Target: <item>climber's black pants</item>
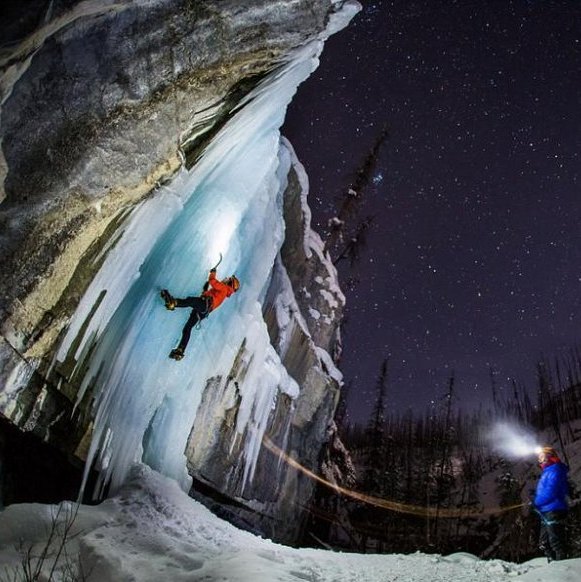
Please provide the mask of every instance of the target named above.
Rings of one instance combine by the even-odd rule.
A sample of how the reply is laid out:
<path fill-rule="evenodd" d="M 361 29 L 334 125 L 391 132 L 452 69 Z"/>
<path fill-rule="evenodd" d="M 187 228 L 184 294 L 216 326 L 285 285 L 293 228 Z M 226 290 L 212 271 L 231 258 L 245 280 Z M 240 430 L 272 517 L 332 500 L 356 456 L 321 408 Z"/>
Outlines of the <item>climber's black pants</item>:
<path fill-rule="evenodd" d="M 192 328 L 209 314 L 210 310 L 210 298 L 204 297 L 188 297 L 183 299 L 175 298 L 176 303 L 176 307 L 190 307 L 192 310 L 188 319 L 182 330 L 182 336 L 177 348 L 184 350 L 184 351 L 190 339 Z"/>
<path fill-rule="evenodd" d="M 557 511 L 540 514 L 541 523 L 539 541 L 539 548 L 543 550 L 549 561 L 554 560 L 561 560 L 567 558 L 567 549 L 566 528 L 565 521 L 568 513 L 561 511 Z"/>

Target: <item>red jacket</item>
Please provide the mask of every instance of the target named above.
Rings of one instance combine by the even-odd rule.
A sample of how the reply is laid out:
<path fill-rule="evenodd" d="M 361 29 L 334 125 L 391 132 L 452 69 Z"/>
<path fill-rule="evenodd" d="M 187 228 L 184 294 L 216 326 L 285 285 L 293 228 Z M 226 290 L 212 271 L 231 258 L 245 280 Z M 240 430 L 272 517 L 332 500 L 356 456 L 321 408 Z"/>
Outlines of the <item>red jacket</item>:
<path fill-rule="evenodd" d="M 211 271 L 208 280 L 211 286 L 212 287 L 202 293 L 203 296 L 211 298 L 210 310 L 216 309 L 224 300 L 235 292 L 231 286 L 217 279 L 214 271 Z"/>

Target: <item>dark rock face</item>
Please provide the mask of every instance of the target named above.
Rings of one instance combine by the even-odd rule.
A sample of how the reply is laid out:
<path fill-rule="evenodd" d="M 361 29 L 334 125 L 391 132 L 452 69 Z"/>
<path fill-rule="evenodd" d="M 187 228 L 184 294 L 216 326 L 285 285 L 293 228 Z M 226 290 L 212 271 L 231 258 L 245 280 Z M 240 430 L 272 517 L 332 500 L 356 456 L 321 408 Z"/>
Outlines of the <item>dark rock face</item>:
<path fill-rule="evenodd" d="M 45 443 L 31 434 L 23 433 L 0 417 L 0 508 L 14 503 L 56 503 L 64 499 L 76 500 L 82 476 L 82 464 L 67 456 L 61 451 Z"/>

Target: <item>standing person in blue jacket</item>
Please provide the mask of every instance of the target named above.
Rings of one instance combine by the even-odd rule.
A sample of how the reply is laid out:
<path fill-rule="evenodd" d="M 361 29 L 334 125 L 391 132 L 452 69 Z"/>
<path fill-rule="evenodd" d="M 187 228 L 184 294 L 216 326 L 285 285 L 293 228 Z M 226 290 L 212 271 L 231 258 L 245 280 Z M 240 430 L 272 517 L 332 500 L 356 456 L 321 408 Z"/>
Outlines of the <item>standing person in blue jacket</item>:
<path fill-rule="evenodd" d="M 567 497 L 569 493 L 568 484 L 568 466 L 561 461 L 556 451 L 550 447 L 543 447 L 538 456 L 538 461 L 542 471 L 537 487 L 533 504 L 540 517 L 541 522 L 539 542 L 539 548 L 543 550 L 549 561 L 567 559 L 567 551 L 565 523 L 568 510 Z"/>

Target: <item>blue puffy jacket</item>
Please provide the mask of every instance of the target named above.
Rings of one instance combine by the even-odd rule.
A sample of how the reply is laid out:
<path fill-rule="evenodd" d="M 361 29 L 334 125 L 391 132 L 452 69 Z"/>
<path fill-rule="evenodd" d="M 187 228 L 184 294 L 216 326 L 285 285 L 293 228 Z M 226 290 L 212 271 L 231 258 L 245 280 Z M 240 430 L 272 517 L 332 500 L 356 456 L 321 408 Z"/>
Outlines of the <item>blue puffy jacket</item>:
<path fill-rule="evenodd" d="M 542 513 L 554 511 L 566 511 L 568 507 L 566 499 L 568 492 L 568 482 L 567 477 L 569 469 L 567 465 L 561 462 L 557 462 L 544 468 L 537 485 L 534 506 Z"/>

